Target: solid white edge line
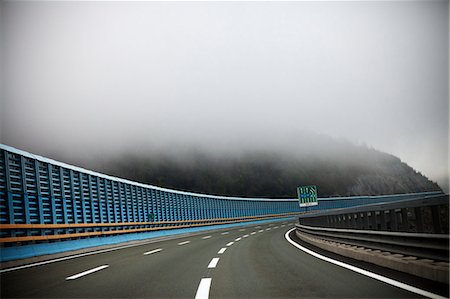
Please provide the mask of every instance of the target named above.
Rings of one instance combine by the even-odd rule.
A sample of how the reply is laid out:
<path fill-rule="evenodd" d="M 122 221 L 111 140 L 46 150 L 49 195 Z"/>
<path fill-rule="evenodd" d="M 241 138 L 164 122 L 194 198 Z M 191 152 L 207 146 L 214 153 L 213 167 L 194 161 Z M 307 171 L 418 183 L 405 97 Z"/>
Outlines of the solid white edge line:
<path fill-rule="evenodd" d="M 346 263 L 324 256 L 302 246 L 295 242 L 289 237 L 289 233 L 296 229 L 292 228 L 285 233 L 285 237 L 288 242 L 299 249 L 315 257 L 336 265 L 347 269 L 383 282 L 396 287 L 418 294 L 424 296 L 435 299 L 443 299 L 447 298 L 436 294 L 420 289 L 398 281 L 368 271 Z"/>
<path fill-rule="evenodd" d="M 190 243 L 190 241 L 184 241 L 177 244 L 178 245 L 184 245 Z"/>
<path fill-rule="evenodd" d="M 225 247 L 223 248 L 221 248 L 218 252 L 218 254 L 223 254 L 227 248 Z"/>
<path fill-rule="evenodd" d="M 226 246 L 230 246 L 234 244 L 234 242 L 230 242 L 226 244 Z"/>
<path fill-rule="evenodd" d="M 160 247 L 159 249 L 155 249 L 144 253 L 143 255 L 147 255 L 155 253 L 162 251 L 162 250 Z"/>
<path fill-rule="evenodd" d="M 218 263 L 220 258 L 213 258 L 210 262 L 208 266 L 208 268 L 215 268 L 217 266 L 217 262 Z"/>
<path fill-rule="evenodd" d="M 80 273 L 67 277 L 66 280 L 73 280 L 86 275 L 96 272 L 109 267 L 109 265 L 104 265 L 97 267 Z"/>
<path fill-rule="evenodd" d="M 212 279 L 210 278 L 202 278 L 199 284 L 195 297 L 195 299 L 208 299 L 209 297 L 209 292 L 211 284 Z"/>

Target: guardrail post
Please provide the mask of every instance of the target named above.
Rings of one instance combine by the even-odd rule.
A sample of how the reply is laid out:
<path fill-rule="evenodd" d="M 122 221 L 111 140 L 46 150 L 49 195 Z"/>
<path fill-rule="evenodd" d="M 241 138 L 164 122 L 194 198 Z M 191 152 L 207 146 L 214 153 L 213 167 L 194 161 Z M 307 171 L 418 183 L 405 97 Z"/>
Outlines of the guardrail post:
<path fill-rule="evenodd" d="M 378 230 L 378 221 L 377 212 L 375 211 L 370 212 L 372 213 L 372 222 L 373 228 L 371 229 L 375 230 Z"/>
<path fill-rule="evenodd" d="M 386 212 L 385 210 L 381 210 L 380 213 L 380 218 L 381 230 L 387 230 L 387 220 L 388 220 L 386 216 Z"/>
<path fill-rule="evenodd" d="M 393 231 L 398 231 L 398 225 L 397 218 L 397 214 L 395 209 L 391 209 L 390 211 L 389 209 L 390 219 L 390 230 Z"/>
<path fill-rule="evenodd" d="M 432 206 L 431 209 L 432 215 L 433 229 L 433 233 L 441 233 L 441 222 L 439 212 L 439 206 Z"/>
<path fill-rule="evenodd" d="M 423 225 L 422 208 L 420 207 L 416 207 L 415 209 L 414 207 L 415 219 L 415 224 L 416 232 L 423 232 Z"/>
<path fill-rule="evenodd" d="M 401 211 L 401 226 L 399 230 L 404 230 L 402 231 L 409 232 L 410 230 L 410 226 L 408 214 L 408 209 L 406 208 L 402 208 Z"/>
<path fill-rule="evenodd" d="M 364 229 L 368 229 L 370 228 L 369 225 L 369 218 L 368 214 L 369 214 L 368 212 L 364 212 L 363 215 L 363 221 L 364 225 L 363 227 Z"/>

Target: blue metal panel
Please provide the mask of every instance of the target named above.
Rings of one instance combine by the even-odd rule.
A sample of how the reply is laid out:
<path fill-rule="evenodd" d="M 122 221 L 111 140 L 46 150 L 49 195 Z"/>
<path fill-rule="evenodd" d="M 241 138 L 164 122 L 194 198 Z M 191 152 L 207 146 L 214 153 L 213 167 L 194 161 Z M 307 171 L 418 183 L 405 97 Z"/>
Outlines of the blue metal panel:
<path fill-rule="evenodd" d="M 118 190 L 119 206 L 120 216 L 121 222 L 128 222 L 127 211 L 126 198 L 124 194 L 124 188 L 122 183 L 120 181 L 118 184 Z"/>
<path fill-rule="evenodd" d="M 76 176 L 74 177 L 78 179 L 78 185 L 79 205 L 82 217 L 80 220 L 81 223 L 86 223 L 88 222 L 86 210 L 87 210 L 86 206 L 86 202 L 84 197 L 83 180 L 83 176 L 81 172 L 78 172 Z"/>
<path fill-rule="evenodd" d="M 51 223 L 55 224 L 57 223 L 55 206 L 54 193 L 53 189 L 52 168 L 53 167 L 51 164 L 47 164 L 48 181 L 49 199 L 49 204 L 51 219 Z"/>
<path fill-rule="evenodd" d="M 104 204 L 104 185 L 100 182 L 105 179 L 100 179 L 99 177 L 95 177 L 96 183 L 96 190 L 98 203 L 99 219 L 98 219 L 100 223 L 104 223 L 104 218 L 106 217 L 107 213 L 107 209 L 105 205 Z"/>
<path fill-rule="evenodd" d="M 8 217 L 4 217 L 7 218 L 10 224 L 14 224 L 15 223 L 13 202 L 12 191 L 10 173 L 9 158 L 9 154 L 7 151 L 3 151 L 4 162 L 5 166 L 5 175 L 6 175 L 5 179 L 7 196 L 7 200 L 6 205 L 7 205 Z"/>
<path fill-rule="evenodd" d="M 101 184 L 103 200 L 105 212 L 106 213 L 102 220 L 103 223 L 107 223 L 112 222 L 111 215 L 111 211 L 113 208 L 113 202 L 112 197 L 110 194 L 108 180 L 101 178 L 100 180 Z"/>
<path fill-rule="evenodd" d="M 58 173 L 61 191 L 62 212 L 62 223 L 68 223 L 67 208 L 66 196 L 65 191 L 65 185 L 64 176 L 63 167 L 60 167 Z"/>
<path fill-rule="evenodd" d="M 123 184 L 124 188 L 124 195 L 125 193 L 124 200 L 125 198 L 126 215 L 127 219 L 126 222 L 132 222 L 134 221 L 133 216 L 133 203 L 131 193 L 131 186 L 127 184 Z"/>
<path fill-rule="evenodd" d="M 10 216 L 8 209 L 8 193 L 11 193 L 10 192 L 7 187 L 8 183 L 7 182 L 9 179 L 9 175 L 6 174 L 5 157 L 6 151 L 0 149 L 0 223 L 3 224 L 9 223 L 9 214 Z M 1 235 L 3 236 L 7 235 L 3 232 L 0 232 Z"/>
<path fill-rule="evenodd" d="M 89 200 L 90 210 L 91 214 L 90 219 L 92 223 L 96 223 L 96 214 L 94 201 L 93 190 L 91 174 L 87 176 L 88 184 Z"/>
<path fill-rule="evenodd" d="M 77 213 L 78 215 L 77 206 L 75 195 L 74 180 L 74 175 L 73 170 L 70 170 L 69 172 L 70 190 L 70 195 L 72 203 L 73 219 L 73 223 L 78 223 L 78 220 Z"/>

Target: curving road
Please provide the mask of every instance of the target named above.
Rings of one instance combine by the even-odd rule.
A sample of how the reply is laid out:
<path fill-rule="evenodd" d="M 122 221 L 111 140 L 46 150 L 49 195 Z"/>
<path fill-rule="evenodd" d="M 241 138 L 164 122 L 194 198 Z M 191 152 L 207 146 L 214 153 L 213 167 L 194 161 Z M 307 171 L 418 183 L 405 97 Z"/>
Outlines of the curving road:
<path fill-rule="evenodd" d="M 417 294 L 319 259 L 295 247 L 286 240 L 285 235 L 293 226 L 294 222 L 279 222 L 209 232 L 135 246 L 11 271 L 4 271 L 0 274 L 2 298 L 184 298 L 309 298 L 313 297 L 330 298 L 344 297 L 349 298 L 412 298 L 421 296 Z"/>

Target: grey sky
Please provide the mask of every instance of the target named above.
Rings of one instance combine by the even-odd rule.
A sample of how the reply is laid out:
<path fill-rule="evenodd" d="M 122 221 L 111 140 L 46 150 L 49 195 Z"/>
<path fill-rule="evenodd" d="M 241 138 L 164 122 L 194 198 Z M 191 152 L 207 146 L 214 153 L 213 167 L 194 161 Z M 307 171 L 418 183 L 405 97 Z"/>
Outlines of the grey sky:
<path fill-rule="evenodd" d="M 2 13 L 3 94 L 1 116 L 1 143 L 40 153 L 60 151 L 85 153 L 123 150 L 142 147 L 190 146 L 198 143 L 201 147 L 225 150 L 246 147 L 286 146 L 300 131 L 312 131 L 369 145 L 397 156 L 441 185 L 448 180 L 448 54 L 448 1 L 393 1 L 375 2 L 358 2 L 103 2 L 3 2 Z"/>

